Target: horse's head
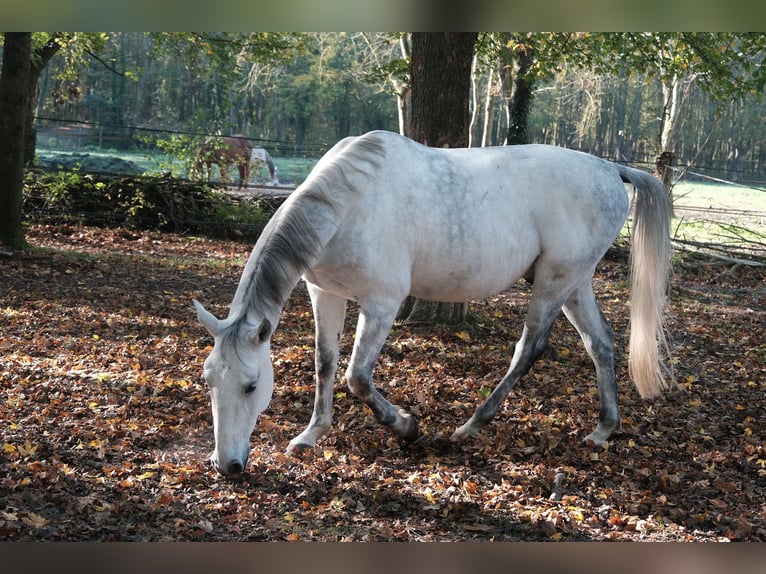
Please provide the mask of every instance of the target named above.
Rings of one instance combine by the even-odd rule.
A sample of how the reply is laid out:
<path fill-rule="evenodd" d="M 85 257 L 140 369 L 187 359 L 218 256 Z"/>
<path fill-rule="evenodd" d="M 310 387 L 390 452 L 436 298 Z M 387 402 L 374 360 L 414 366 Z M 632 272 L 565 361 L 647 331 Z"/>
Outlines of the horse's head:
<path fill-rule="evenodd" d="M 210 460 L 217 471 L 226 475 L 238 474 L 244 471 L 250 451 L 249 439 L 259 416 L 266 408 L 270 402 L 273 390 L 273 369 L 270 357 L 270 339 L 273 328 L 270 320 L 264 319 L 258 324 L 250 324 L 246 319 L 235 322 L 228 320 L 219 320 L 195 300 L 194 304 L 200 321 L 214 337 L 214 347 L 204 363 L 203 374 L 210 390 L 214 428 L 215 448 Z"/>

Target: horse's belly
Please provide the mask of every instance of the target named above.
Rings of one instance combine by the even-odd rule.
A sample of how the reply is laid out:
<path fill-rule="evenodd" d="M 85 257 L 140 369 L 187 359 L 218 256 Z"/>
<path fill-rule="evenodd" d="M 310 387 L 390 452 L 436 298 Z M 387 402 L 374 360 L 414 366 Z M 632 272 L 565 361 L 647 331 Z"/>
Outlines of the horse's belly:
<path fill-rule="evenodd" d="M 534 262 L 536 255 L 531 252 L 517 252 L 511 256 L 491 258 L 479 258 L 464 260 L 453 260 L 444 257 L 428 262 L 421 262 L 413 267 L 410 293 L 417 298 L 446 302 L 461 302 L 484 299 L 509 288 L 517 280 L 527 272 Z"/>

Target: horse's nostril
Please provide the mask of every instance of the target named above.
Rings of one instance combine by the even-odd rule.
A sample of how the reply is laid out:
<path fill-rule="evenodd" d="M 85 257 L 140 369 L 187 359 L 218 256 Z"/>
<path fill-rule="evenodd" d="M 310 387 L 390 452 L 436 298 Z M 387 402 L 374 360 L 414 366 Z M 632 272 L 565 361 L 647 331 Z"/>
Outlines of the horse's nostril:
<path fill-rule="evenodd" d="M 228 466 L 228 472 L 231 474 L 239 474 L 243 472 L 244 468 L 242 463 L 238 461 L 231 461 Z"/>

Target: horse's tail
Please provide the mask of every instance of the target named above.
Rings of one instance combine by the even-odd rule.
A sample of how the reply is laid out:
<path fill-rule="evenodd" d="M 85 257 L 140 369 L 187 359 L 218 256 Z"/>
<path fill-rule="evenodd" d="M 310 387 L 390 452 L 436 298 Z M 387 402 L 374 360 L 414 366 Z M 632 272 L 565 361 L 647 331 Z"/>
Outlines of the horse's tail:
<path fill-rule="evenodd" d="M 669 346 L 663 319 L 663 315 L 671 279 L 671 260 L 670 223 L 672 208 L 669 197 L 662 184 L 649 173 L 618 165 L 621 178 L 636 188 L 635 215 L 631 251 L 632 295 L 630 325 L 629 360 L 629 370 L 640 395 L 645 398 L 655 397 L 675 384 L 672 371 L 666 368 L 661 353 L 669 357 Z"/>

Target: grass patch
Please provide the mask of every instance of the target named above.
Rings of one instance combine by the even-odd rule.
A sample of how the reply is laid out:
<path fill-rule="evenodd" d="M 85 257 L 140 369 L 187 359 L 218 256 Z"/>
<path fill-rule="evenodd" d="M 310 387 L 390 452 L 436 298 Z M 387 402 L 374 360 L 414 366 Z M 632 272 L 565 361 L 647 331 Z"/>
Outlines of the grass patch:
<path fill-rule="evenodd" d="M 740 185 L 682 180 L 673 187 L 674 204 L 677 208 L 688 207 L 703 208 L 719 210 L 730 210 L 749 211 L 766 213 L 766 193 L 762 190 Z"/>

